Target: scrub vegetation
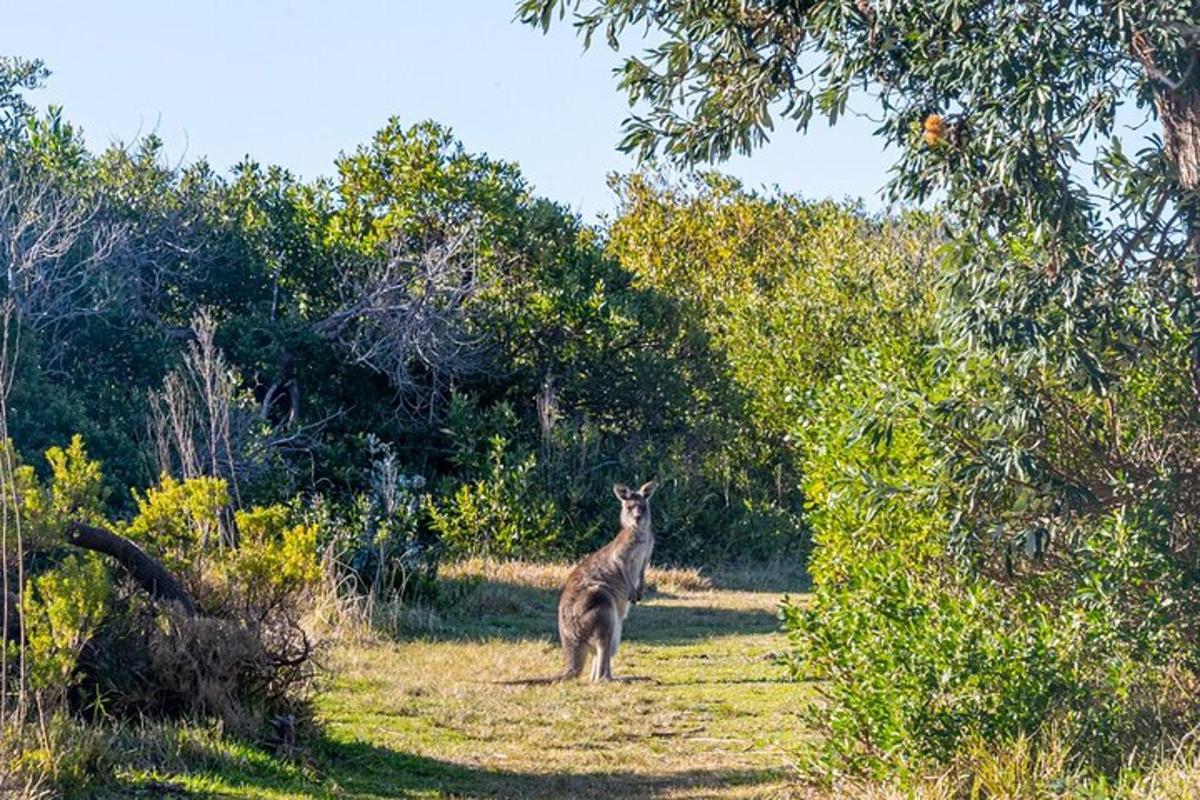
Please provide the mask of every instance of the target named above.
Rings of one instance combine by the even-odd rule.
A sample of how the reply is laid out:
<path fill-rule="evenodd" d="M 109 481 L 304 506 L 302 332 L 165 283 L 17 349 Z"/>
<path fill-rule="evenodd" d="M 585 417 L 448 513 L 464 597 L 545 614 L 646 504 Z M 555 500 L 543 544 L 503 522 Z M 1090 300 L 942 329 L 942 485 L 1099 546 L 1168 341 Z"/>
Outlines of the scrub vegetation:
<path fill-rule="evenodd" d="M 35 110 L 30 98 L 50 76 L 42 63 L 0 56 L 0 792 L 12 796 L 476 797 L 703 797 L 1190 798 L 1198 772 L 1200 346 L 1200 13 L 1193 2 L 1019 3 L 831 3 L 521 0 L 518 20 L 541 29 L 572 22 L 589 46 L 641 33 L 618 78 L 634 105 L 621 147 L 645 156 L 643 170 L 612 178 L 617 213 L 593 226 L 531 189 L 517 165 L 472 150 L 438 122 L 390 120 L 314 182 L 252 158 L 219 175 L 203 161 L 170 165 L 154 135 L 91 153 L 64 109 Z M 631 612 L 612 684 L 502 684 L 557 672 L 553 609 L 568 566 L 612 537 L 618 521 L 611 487 L 655 480 L 652 591 Z M 895 159 L 888 212 L 745 187 L 711 168 L 764 142 L 773 125 L 838 119 L 856 97 L 871 101 Z"/>

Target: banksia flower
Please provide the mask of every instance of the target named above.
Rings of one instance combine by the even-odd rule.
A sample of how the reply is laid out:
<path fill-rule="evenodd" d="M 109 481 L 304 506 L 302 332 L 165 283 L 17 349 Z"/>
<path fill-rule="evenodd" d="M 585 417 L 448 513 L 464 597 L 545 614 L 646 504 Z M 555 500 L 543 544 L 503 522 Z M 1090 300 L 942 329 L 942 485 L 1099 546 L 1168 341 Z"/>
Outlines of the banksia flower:
<path fill-rule="evenodd" d="M 936 145 L 943 139 L 945 132 L 945 124 L 943 118 L 936 113 L 932 113 L 925 118 L 924 123 L 924 139 L 927 145 L 932 146 Z"/>

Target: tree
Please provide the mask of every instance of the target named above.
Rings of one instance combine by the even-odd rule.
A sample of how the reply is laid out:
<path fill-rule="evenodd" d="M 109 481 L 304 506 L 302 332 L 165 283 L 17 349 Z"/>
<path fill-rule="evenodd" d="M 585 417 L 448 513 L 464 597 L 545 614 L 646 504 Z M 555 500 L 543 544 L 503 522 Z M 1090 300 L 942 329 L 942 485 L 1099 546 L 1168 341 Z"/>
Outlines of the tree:
<path fill-rule="evenodd" d="M 865 344 L 915 328 L 934 308 L 936 225 L 923 215 L 892 218 L 873 218 L 854 206 L 808 201 L 793 195 L 752 193 L 732 179 L 709 173 L 674 185 L 650 175 L 632 175 L 615 183 L 621 204 L 609 228 L 608 252 L 635 275 L 637 286 L 660 297 L 662 347 L 687 388 L 687 399 L 672 415 L 686 420 L 691 433 L 686 450 L 703 475 L 723 489 L 716 497 L 760 514 L 732 515 L 730 525 L 754 532 L 743 540 L 747 553 L 778 558 L 789 544 L 807 544 L 799 476 L 799 431 L 813 414 L 812 397 L 842 370 L 845 358 Z"/>
<path fill-rule="evenodd" d="M 23 96 L 23 92 L 38 88 L 48 76 L 49 72 L 41 61 L 0 55 L 0 142 L 6 147 L 20 137 L 33 114 L 33 109 Z"/>
<path fill-rule="evenodd" d="M 425 404 L 430 414 L 437 408 L 436 399 L 453 380 L 480 373 L 485 336 L 472 328 L 471 301 L 478 292 L 474 229 L 465 228 L 415 256 L 399 250 L 345 267 L 338 278 L 345 303 L 334 314 L 314 325 L 319 334 L 337 342 L 354 362 L 386 376 L 398 396 Z"/>
<path fill-rule="evenodd" d="M 1095 296 L 1110 288 L 1121 289 L 1138 280 L 1186 324 L 1200 320 L 1200 26 L 1200 4 L 1192 2 L 971 3 L 769 2 L 523 0 L 519 5 L 522 20 L 544 27 L 571 9 L 587 42 L 601 29 L 615 48 L 631 26 L 645 26 L 658 41 L 641 55 L 625 59 L 620 85 L 646 112 L 627 119 L 622 147 L 650 157 L 660 153 L 687 164 L 726 158 L 735 152 L 748 153 L 766 140 L 777 114 L 804 130 L 817 113 L 835 122 L 859 89 L 875 99 L 883 118 L 878 132 L 901 152 L 889 190 L 894 198 L 921 201 L 942 190 L 957 222 L 965 265 L 990 270 L 1003 241 L 1023 236 L 1038 255 L 1021 276 L 1020 318 L 1001 320 L 986 312 L 969 321 L 972 331 L 994 344 L 1021 346 L 1072 333 L 1038 313 L 1057 303 L 1072 308 L 1071 319 L 1104 317 L 1112 299 Z M 1156 117 L 1162 133 L 1131 158 L 1114 135 L 1119 110 L 1131 107 Z M 1083 342 L 1076 342 L 1066 364 L 1101 382 L 1108 375 Z M 1190 343 L 1193 389 L 1200 404 L 1200 330 Z M 969 269 L 965 287 L 983 300 L 997 288 Z"/>
<path fill-rule="evenodd" d="M 110 259 L 122 244 L 124 233 L 119 225 L 112 225 L 101 219 L 99 204 L 59 185 L 52 176 L 18 159 L 0 158 L 0 263 L 4 264 L 3 279 L 4 292 L 12 299 L 21 322 L 39 333 L 60 352 L 65 345 L 66 333 L 81 317 L 98 315 L 112 305 L 118 281 L 112 274 Z M 58 352 L 48 360 L 55 367 L 62 354 Z"/>

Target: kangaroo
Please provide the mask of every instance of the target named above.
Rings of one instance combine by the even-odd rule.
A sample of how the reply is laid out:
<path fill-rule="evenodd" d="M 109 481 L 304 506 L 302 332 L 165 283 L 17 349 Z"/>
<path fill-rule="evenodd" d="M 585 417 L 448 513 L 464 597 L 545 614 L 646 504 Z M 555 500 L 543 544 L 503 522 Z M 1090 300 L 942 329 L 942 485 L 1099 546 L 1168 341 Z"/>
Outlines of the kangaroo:
<path fill-rule="evenodd" d="M 612 662 L 620 643 L 623 623 L 631 605 L 641 600 L 645 584 L 645 574 L 654 544 L 649 499 L 657 487 L 656 481 L 650 481 L 634 491 L 622 484 L 614 485 L 614 491 L 621 504 L 621 529 L 609 544 L 586 557 L 569 575 L 560 598 L 558 610 L 559 633 L 565 663 L 563 671 L 554 677 L 510 682 L 527 684 L 559 682 L 576 678 L 582 673 L 588 649 L 594 652 L 591 670 L 591 681 L 612 681 Z"/>

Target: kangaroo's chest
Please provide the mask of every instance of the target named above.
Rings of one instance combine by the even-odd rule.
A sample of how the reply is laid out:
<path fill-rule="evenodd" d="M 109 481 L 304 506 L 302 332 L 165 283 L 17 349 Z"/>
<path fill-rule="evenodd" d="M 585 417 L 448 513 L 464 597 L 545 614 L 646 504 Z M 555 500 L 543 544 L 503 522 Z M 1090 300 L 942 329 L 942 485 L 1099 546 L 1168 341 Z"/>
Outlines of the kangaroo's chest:
<path fill-rule="evenodd" d="M 654 542 L 653 537 L 649 537 L 644 541 L 639 543 L 635 546 L 634 555 L 637 568 L 637 574 L 640 576 L 649 563 L 653 548 Z"/>
<path fill-rule="evenodd" d="M 631 591 L 635 590 L 639 584 L 650 559 L 653 545 L 653 539 L 636 543 L 629 551 L 625 560 L 626 576 Z"/>

